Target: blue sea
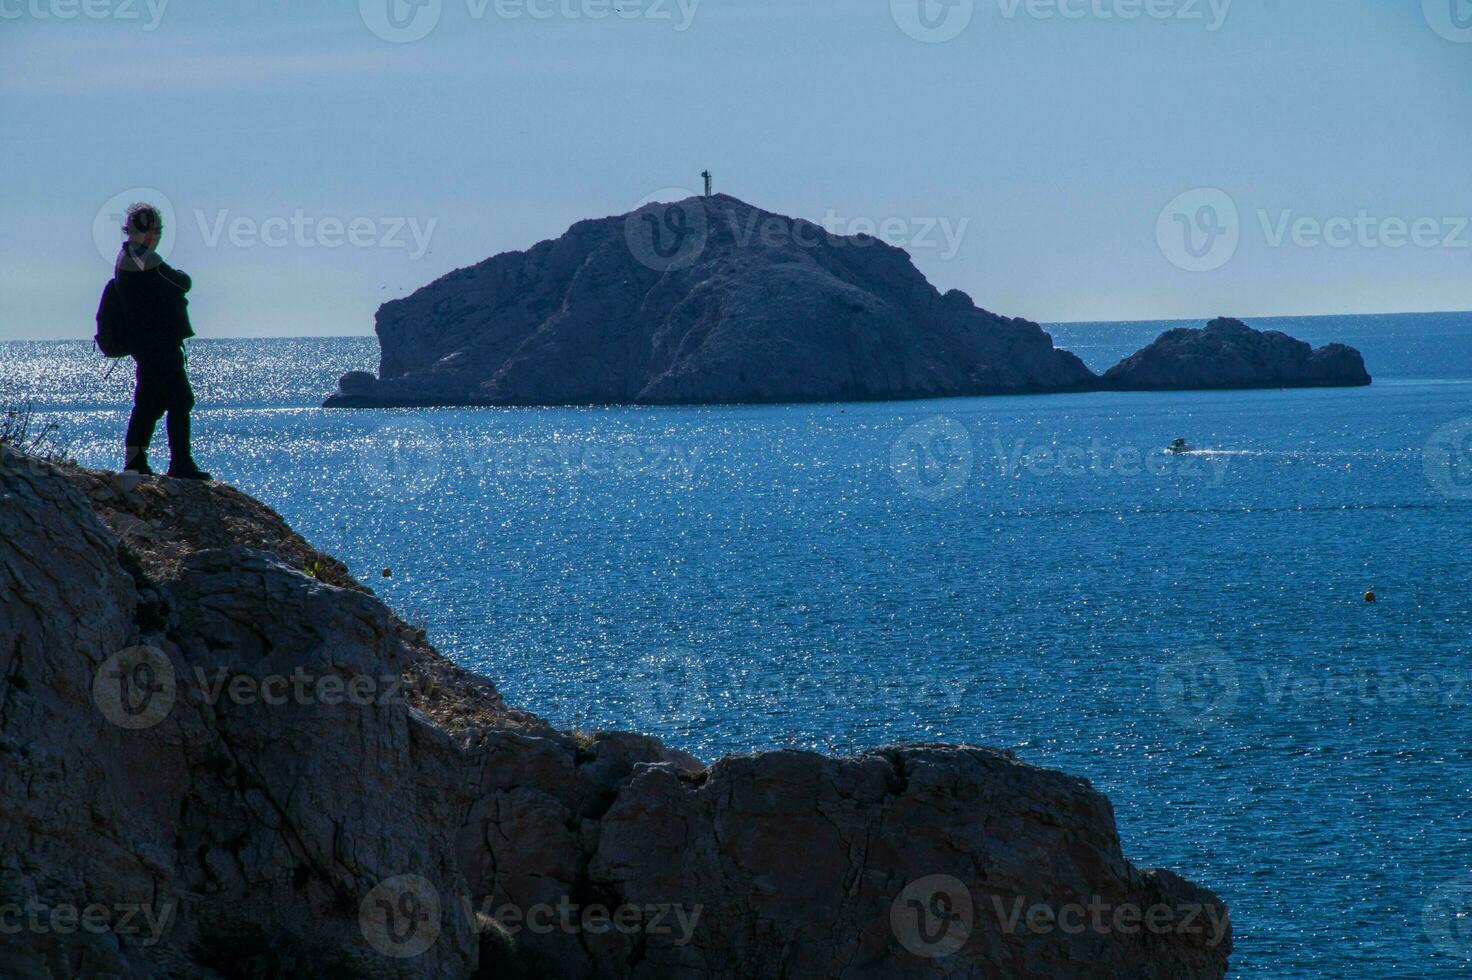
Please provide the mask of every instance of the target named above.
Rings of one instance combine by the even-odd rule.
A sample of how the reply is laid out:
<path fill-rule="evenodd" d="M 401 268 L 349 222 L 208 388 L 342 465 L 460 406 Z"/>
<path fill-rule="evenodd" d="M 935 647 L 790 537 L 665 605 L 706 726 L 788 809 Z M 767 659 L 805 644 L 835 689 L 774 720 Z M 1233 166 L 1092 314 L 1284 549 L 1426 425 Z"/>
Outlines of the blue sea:
<path fill-rule="evenodd" d="M 1377 381 L 1370 389 L 1074 395 L 782 407 L 325 411 L 317 407 L 344 370 L 377 368 L 373 338 L 193 341 L 198 457 L 209 470 L 277 508 L 302 534 L 341 558 L 453 659 L 493 676 L 511 700 L 566 726 L 647 730 L 702 757 L 789 745 L 843 753 L 906 740 L 966 742 L 1012 749 L 1024 760 L 1087 777 L 1113 801 L 1127 856 L 1210 885 L 1230 903 L 1236 932 L 1234 977 L 1451 977 L 1472 975 L 1472 419 L 1472 313 L 1251 320 L 1314 341 L 1358 345 Z M 0 343 L 0 403 L 33 401 L 85 464 L 117 467 L 131 382 L 82 343 Z M 1054 338 L 1102 370 L 1173 323 L 1055 324 Z M 1184 437 L 1197 451 L 1168 457 L 1161 447 Z"/>

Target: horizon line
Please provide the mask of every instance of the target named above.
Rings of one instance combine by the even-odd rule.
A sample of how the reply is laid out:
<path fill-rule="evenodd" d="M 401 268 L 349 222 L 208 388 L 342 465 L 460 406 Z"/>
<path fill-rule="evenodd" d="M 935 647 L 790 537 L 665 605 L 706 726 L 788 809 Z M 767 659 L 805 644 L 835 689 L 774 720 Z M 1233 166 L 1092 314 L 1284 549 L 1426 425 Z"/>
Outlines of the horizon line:
<path fill-rule="evenodd" d="M 1251 315 L 1218 314 L 1181 317 L 1165 317 L 1122 319 L 1076 320 L 1028 320 L 1044 327 L 1077 325 L 1208 322 L 1222 316 L 1245 321 L 1275 319 L 1339 319 L 1355 317 L 1380 317 L 1459 314 L 1472 315 L 1472 310 L 1413 310 L 1341 313 L 1282 313 Z M 369 332 L 311 333 L 276 335 L 243 335 L 193 336 L 191 342 L 297 339 L 376 338 L 376 331 Z M 0 338 L 0 343 L 70 343 L 92 341 L 92 336 L 58 337 L 36 338 L 18 337 Z M 1028 319 L 1025 317 L 1007 317 L 1011 319 Z"/>

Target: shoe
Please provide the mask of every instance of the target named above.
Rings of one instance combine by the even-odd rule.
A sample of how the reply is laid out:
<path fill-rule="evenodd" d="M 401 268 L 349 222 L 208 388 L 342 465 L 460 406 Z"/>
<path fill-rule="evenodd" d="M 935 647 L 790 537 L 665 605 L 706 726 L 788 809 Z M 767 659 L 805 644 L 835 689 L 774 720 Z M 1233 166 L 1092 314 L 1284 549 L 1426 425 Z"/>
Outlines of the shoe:
<path fill-rule="evenodd" d="M 127 462 L 124 468 L 124 472 L 130 472 L 142 475 L 155 475 L 147 460 L 146 453 L 140 453 Z"/>
<path fill-rule="evenodd" d="M 198 468 L 193 462 L 176 466 L 171 465 L 167 473 L 168 477 L 179 479 L 205 481 L 209 481 L 213 479 L 211 474 Z"/>

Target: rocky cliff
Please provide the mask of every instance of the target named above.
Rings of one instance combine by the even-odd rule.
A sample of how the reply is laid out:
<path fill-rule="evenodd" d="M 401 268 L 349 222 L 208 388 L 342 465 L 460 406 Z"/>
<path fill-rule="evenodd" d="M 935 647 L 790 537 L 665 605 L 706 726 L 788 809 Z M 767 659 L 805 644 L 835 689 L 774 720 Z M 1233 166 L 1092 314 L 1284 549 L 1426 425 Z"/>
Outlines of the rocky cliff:
<path fill-rule="evenodd" d="M 311 547 L 269 509 L 226 486 L 111 474 L 43 463 L 0 448 L 0 926 L 0 974 L 8 978 L 140 977 L 605 978 L 1222 978 L 1232 940 L 1224 906 L 1213 895 L 1165 871 L 1138 870 L 1123 857 L 1109 802 L 1085 782 L 984 748 L 897 746 L 843 759 L 787 751 L 703 763 L 641 735 L 564 733 L 505 703 L 492 682 L 451 665 L 334 560 Z"/>
<path fill-rule="evenodd" d="M 1371 380 L 1359 351 L 1341 344 L 1330 344 L 1316 349 L 1279 331 L 1258 331 L 1235 319 L 1217 318 L 1202 329 L 1173 329 L 1162 334 L 1157 340 L 1106 372 L 1100 384 L 1112 390 L 1165 390 L 1211 388 L 1348 387 L 1369 385 Z"/>
<path fill-rule="evenodd" d="M 814 224 L 762 211 L 727 195 L 648 205 L 631 214 L 577 223 L 561 238 L 459 270 L 379 309 L 376 328 L 382 350 L 379 377 L 357 371 L 343 377 L 331 406 L 467 404 L 669 404 L 862 400 L 1070 390 L 1092 385 L 1096 377 L 1075 355 L 1056 349 L 1039 325 L 986 313 L 958 290 L 942 295 L 916 269 L 905 252 L 870 236 L 837 236 Z"/>

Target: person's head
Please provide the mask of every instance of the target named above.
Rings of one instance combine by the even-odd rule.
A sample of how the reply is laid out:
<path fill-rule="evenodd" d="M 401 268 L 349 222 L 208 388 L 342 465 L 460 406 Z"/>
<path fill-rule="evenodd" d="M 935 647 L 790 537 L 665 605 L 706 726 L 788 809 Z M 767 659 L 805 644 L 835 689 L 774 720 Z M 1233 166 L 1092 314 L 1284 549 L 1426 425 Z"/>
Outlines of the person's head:
<path fill-rule="evenodd" d="M 139 202 L 129 207 L 123 229 L 129 241 L 140 244 L 148 248 L 157 248 L 163 228 L 162 218 L 158 210 L 150 204 Z"/>

